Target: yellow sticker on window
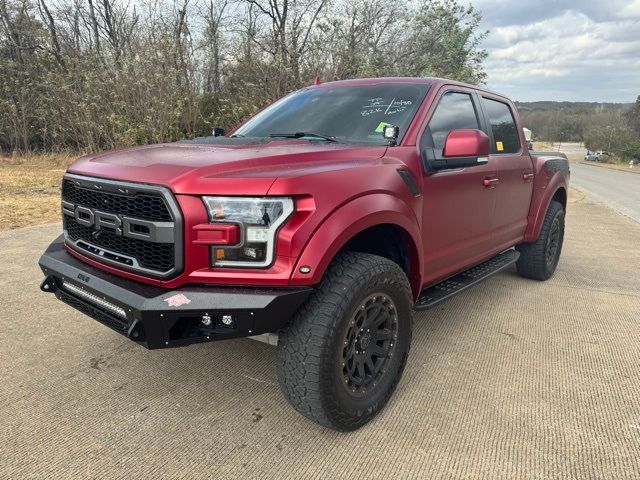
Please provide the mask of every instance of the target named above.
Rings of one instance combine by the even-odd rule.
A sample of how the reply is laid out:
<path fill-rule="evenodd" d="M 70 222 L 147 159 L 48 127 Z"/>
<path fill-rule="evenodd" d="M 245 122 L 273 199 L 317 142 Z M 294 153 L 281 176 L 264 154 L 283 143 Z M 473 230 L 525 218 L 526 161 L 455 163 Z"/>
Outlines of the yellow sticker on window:
<path fill-rule="evenodd" d="M 503 151 L 504 149 L 503 142 L 499 141 L 496 141 L 496 147 L 497 151 Z"/>
<path fill-rule="evenodd" d="M 388 126 L 392 125 L 383 121 L 379 123 L 379 124 L 375 130 L 375 133 L 382 133 L 384 129 L 387 125 Z"/>

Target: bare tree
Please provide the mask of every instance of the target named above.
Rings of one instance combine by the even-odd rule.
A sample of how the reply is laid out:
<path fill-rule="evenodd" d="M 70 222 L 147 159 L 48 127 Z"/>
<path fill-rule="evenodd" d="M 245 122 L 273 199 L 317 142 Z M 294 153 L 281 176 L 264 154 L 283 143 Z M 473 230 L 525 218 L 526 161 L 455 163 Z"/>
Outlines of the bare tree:
<path fill-rule="evenodd" d="M 317 74 L 326 79 L 389 75 L 445 75 L 461 80 L 482 81 L 485 52 L 480 48 L 479 13 L 452 0 L 397 0 L 391 9 L 385 0 L 350 0 L 346 2 L 313 0 L 142 0 L 0 0 L 0 149 L 7 150 L 91 150 L 165 141 L 209 133 L 212 126 L 231 127 L 279 96 L 310 83 Z"/>
<path fill-rule="evenodd" d="M 48 50 L 55 58 L 61 67 L 66 70 L 66 64 L 63 58 L 59 41 L 57 29 L 55 21 L 49 9 L 46 4 L 45 0 L 38 0 L 38 7 L 45 23 L 48 28 L 50 36 L 50 44 L 51 46 Z"/>
<path fill-rule="evenodd" d="M 225 11 L 228 5 L 228 1 L 224 0 L 221 4 L 215 4 L 213 0 L 209 0 L 203 16 L 206 24 L 204 35 L 204 41 L 209 54 L 209 58 L 205 68 L 206 70 L 204 91 L 207 93 L 219 93 L 221 89 L 222 77 L 222 26 Z"/>
<path fill-rule="evenodd" d="M 100 38 L 98 22 L 94 5 L 94 0 L 88 0 L 89 10 L 88 21 L 90 24 L 91 32 L 93 36 L 93 44 L 97 53 L 100 54 Z"/>

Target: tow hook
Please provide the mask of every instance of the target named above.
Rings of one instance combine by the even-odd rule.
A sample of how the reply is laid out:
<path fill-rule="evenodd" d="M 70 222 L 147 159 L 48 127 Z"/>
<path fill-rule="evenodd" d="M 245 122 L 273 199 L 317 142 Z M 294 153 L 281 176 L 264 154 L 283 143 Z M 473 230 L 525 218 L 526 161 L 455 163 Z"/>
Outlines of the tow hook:
<path fill-rule="evenodd" d="M 53 277 L 47 276 L 43 281 L 40 286 L 40 289 L 44 292 L 53 293 L 57 290 L 57 286 Z"/>

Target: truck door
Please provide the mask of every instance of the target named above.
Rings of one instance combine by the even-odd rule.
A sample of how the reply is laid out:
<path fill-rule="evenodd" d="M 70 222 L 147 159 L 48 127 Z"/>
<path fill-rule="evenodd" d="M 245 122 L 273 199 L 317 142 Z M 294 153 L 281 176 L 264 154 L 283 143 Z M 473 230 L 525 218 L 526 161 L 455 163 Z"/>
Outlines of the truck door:
<path fill-rule="evenodd" d="M 490 161 L 497 170 L 498 181 L 495 186 L 496 202 L 494 222 L 494 243 L 506 249 L 522 240 L 527 226 L 527 219 L 532 195 L 533 183 L 533 167 L 531 158 L 527 150 L 522 146 L 522 135 L 515 120 L 511 105 L 498 97 L 491 97 L 483 93 L 480 97 L 481 105 L 489 129 L 488 134 L 491 140 L 491 148 Z"/>
<path fill-rule="evenodd" d="M 492 231 L 496 192 L 493 182 L 498 174 L 491 158 L 488 163 L 462 169 L 442 170 L 435 173 L 424 173 L 423 186 L 423 207 L 424 283 L 428 284 L 462 270 L 471 264 L 480 262 L 490 254 L 492 249 Z M 420 139 L 420 151 L 430 148 L 442 151 L 446 138 L 450 131 L 458 129 L 482 129 L 483 121 L 474 91 L 460 87 L 450 88 L 445 87 Z"/>

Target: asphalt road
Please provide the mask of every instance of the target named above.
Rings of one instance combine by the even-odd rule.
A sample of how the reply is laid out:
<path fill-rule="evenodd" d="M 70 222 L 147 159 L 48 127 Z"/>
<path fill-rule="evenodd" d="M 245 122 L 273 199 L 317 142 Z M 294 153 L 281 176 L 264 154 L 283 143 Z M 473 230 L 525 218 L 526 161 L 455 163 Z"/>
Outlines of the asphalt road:
<path fill-rule="evenodd" d="M 284 401 L 277 386 L 274 347 L 244 339 L 168 350 L 148 351 L 39 291 L 41 276 L 36 264 L 40 252 L 60 230 L 59 224 L 0 232 L 0 290 L 0 479 L 148 479 L 340 478 L 355 479 L 424 478 L 640 478 L 640 459 L 640 225 L 601 206 L 580 201 L 573 192 L 569 207 L 565 249 L 556 275 L 545 284 L 519 278 L 511 268 L 436 308 L 416 316 L 412 349 L 405 374 L 392 401 L 375 421 L 355 433 L 341 434 L 323 429 L 300 416 Z"/>
<path fill-rule="evenodd" d="M 571 184 L 585 192 L 589 200 L 607 205 L 640 223 L 640 174 L 605 168 L 593 165 L 571 162 Z"/>

